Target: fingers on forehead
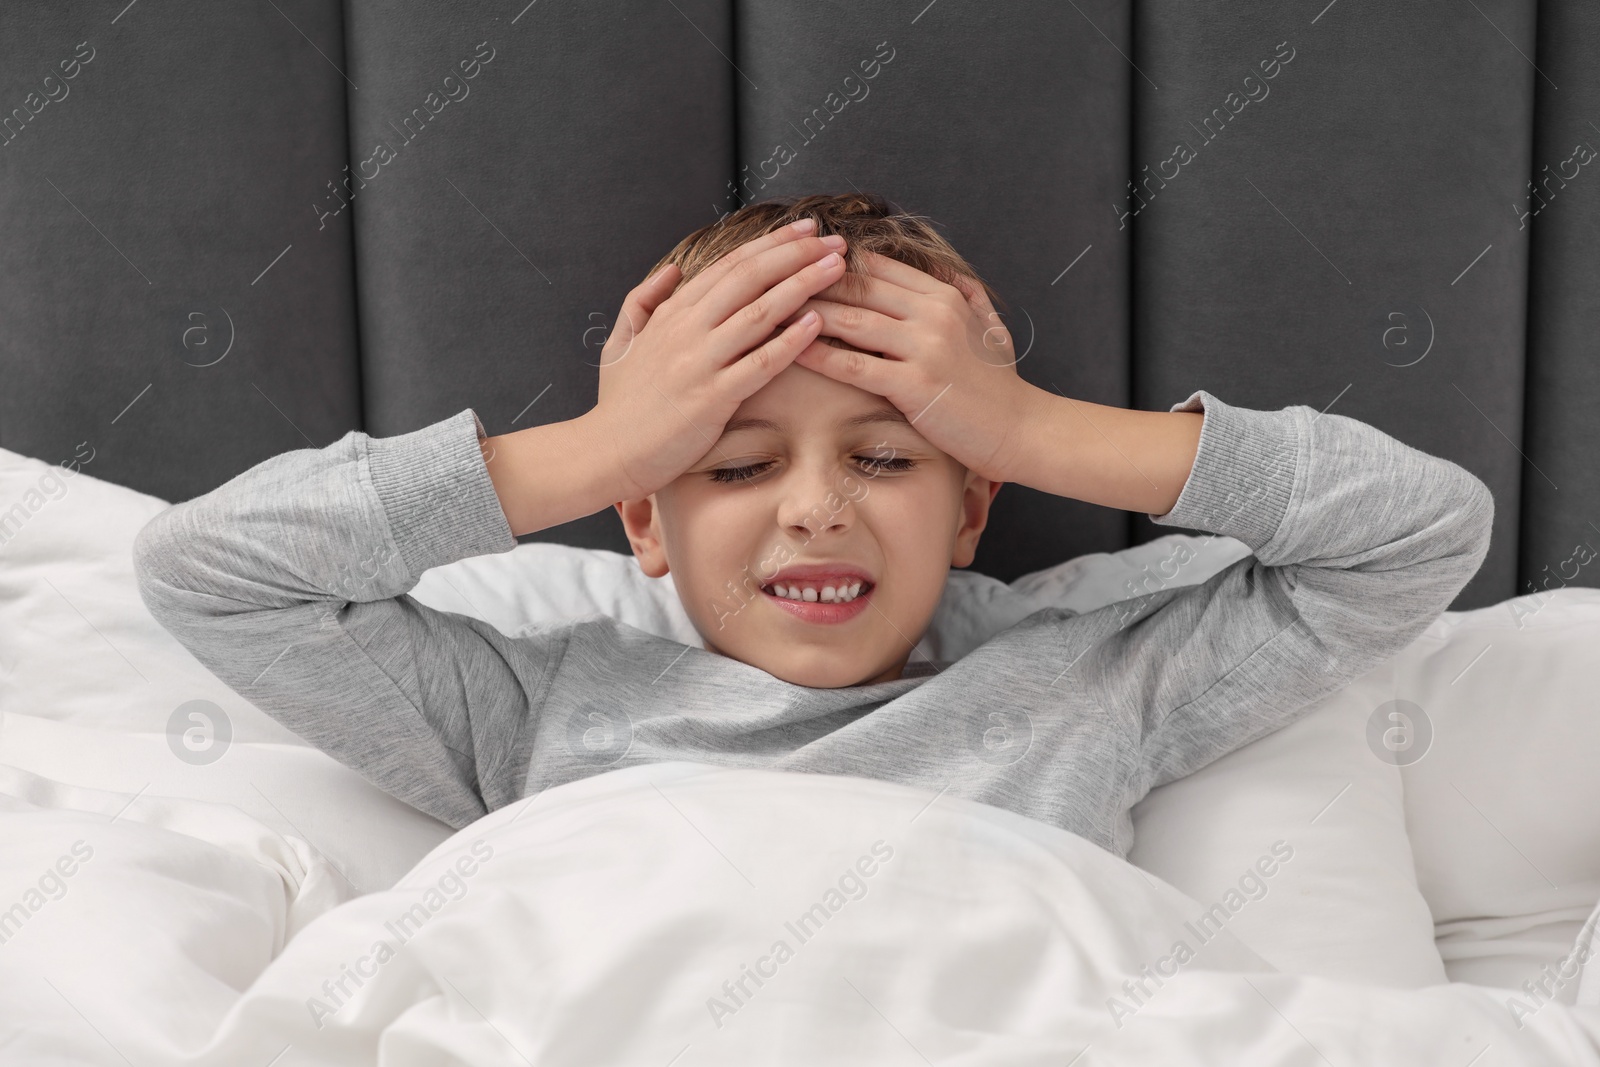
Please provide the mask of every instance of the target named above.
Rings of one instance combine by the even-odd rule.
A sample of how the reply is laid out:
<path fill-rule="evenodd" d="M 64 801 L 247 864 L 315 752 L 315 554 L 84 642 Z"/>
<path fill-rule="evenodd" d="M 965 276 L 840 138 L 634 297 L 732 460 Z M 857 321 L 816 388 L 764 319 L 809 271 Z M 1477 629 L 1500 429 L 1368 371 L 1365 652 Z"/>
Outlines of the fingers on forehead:
<path fill-rule="evenodd" d="M 786 227 L 782 231 L 759 238 L 726 257 L 719 277 L 724 277 L 735 268 L 743 266 L 755 277 L 767 277 L 770 284 L 776 284 L 810 263 L 823 257 L 834 250 L 821 244 L 820 239 L 813 234 L 795 234 Z"/>
<path fill-rule="evenodd" d="M 685 292 L 692 299 L 698 299 L 731 269 L 746 260 L 794 243 L 810 235 L 798 233 L 788 226 L 783 227 L 747 241 L 726 253 L 681 286 L 679 292 Z"/>

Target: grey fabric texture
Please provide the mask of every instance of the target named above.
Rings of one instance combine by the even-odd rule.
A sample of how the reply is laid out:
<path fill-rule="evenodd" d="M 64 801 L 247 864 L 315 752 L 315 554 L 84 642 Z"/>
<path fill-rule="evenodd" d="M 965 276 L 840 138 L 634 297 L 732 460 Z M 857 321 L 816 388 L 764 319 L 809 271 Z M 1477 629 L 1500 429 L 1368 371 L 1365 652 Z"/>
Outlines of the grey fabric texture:
<path fill-rule="evenodd" d="M 208 494 L 162 511 L 139 534 L 133 555 L 143 601 L 169 631 L 236 691 L 388 792 L 458 828 L 520 797 L 615 767 L 676 760 L 899 781 L 1004 808 L 1070 830 L 1121 856 L 1132 846 L 1131 807 L 1147 793 L 1295 719 L 1307 706 L 1408 644 L 1447 605 L 1484 559 L 1493 522 L 1493 496 L 1473 474 L 1354 420 L 1299 405 L 1272 412 L 1235 407 L 1199 390 L 1174 409 L 1205 411 L 1195 465 L 1172 511 L 1152 521 L 1239 538 L 1255 552 L 1197 586 L 1165 589 L 1078 616 L 1060 609 L 1039 610 L 954 663 L 914 663 L 900 680 L 831 689 L 797 687 L 749 664 L 642 632 L 604 616 L 567 621 L 513 639 L 476 620 L 428 608 L 407 595 L 424 569 L 515 545 L 478 447 L 482 424 L 471 408 L 411 433 L 378 439 L 355 431 L 320 450 L 295 450 L 267 460 Z"/>
<path fill-rule="evenodd" d="M 1355 417 L 1479 475 L 1500 504 L 1489 556 L 1452 607 L 1479 607 L 1531 589 L 1600 584 L 1600 568 L 1573 562 L 1600 546 L 1600 364 L 1592 354 L 1600 248 L 1600 185 L 1574 147 L 1600 146 L 1599 5 L 1572 0 L 1482 0 L 1474 4 L 1137 4 L 1122 0 L 985 4 L 746 0 L 449 6 L 418 0 L 284 0 L 256 7 L 183 0 L 105 6 L 81 0 L 13 0 L 0 19 L 0 446 L 54 462 L 95 449 L 89 473 L 173 500 L 200 494 L 284 448 L 325 445 L 351 430 L 400 435 L 472 406 L 493 434 L 578 416 L 594 402 L 599 350 L 627 291 L 682 236 L 754 198 L 865 189 L 932 219 L 1002 295 L 1025 380 L 1091 402 L 1148 408 L 1202 387 L 1259 410 L 1299 404 Z M 1007 580 L 1087 552 L 1112 551 L 1164 532 L 1147 519 L 1010 486 L 998 497 L 973 569 Z M 602 512 L 533 537 L 627 552 L 615 514 Z"/>
<path fill-rule="evenodd" d="M 349 231 L 322 230 L 309 206 L 330 193 L 346 162 L 345 80 L 305 37 L 335 58 L 343 51 L 339 4 L 307 0 L 248 6 L 191 2 L 125 5 L 71 0 L 19 0 L 0 5 L 0 119 L 10 118 L 0 136 L 0 446 L 51 462 L 92 454 L 86 473 L 171 500 L 194 495 L 285 449 L 325 443 L 361 421 L 361 404 L 352 248 Z M 93 57 L 65 69 L 77 54 Z"/>

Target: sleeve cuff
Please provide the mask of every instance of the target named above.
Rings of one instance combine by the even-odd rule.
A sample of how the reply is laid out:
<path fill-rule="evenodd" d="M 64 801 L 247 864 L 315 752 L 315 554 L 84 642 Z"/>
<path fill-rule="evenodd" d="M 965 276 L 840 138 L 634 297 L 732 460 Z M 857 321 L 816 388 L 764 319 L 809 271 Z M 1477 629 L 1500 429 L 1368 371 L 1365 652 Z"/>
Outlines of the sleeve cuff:
<path fill-rule="evenodd" d="M 517 545 L 494 488 L 479 443 L 486 437 L 476 411 L 469 409 L 411 433 L 382 438 L 366 437 L 366 458 L 371 483 L 384 510 L 399 556 L 413 575 L 463 558 L 511 550 Z"/>
<path fill-rule="evenodd" d="M 1275 411 L 1263 411 L 1227 405 L 1205 390 L 1198 390 L 1170 411 L 1201 411 L 1205 414 L 1193 468 L 1172 510 L 1164 515 L 1148 515 L 1156 524 L 1203 530 L 1238 539 L 1256 550 L 1269 543 L 1283 523 L 1302 467 L 1301 457 L 1305 442 L 1302 406 Z"/>

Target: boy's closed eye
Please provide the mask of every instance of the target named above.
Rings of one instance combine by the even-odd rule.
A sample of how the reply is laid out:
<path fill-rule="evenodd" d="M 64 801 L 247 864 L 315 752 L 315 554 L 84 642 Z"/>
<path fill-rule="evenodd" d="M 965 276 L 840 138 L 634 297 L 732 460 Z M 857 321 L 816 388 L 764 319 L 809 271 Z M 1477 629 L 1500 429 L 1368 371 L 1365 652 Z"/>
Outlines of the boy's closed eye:
<path fill-rule="evenodd" d="M 746 465 L 714 468 L 706 472 L 713 481 L 721 483 L 741 483 L 756 479 L 775 465 L 775 461 L 768 460 Z M 867 474 L 874 477 L 887 472 L 902 472 L 915 469 L 916 461 L 908 457 L 894 456 L 853 455 L 851 459 L 860 464 Z"/>

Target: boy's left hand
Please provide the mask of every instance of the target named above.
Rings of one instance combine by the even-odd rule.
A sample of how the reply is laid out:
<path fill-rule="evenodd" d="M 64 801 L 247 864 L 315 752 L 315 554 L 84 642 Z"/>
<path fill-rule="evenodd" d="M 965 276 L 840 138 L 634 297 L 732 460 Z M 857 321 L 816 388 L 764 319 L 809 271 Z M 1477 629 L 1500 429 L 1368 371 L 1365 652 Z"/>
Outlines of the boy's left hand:
<path fill-rule="evenodd" d="M 803 304 L 794 316 L 816 309 L 822 320 L 819 336 L 793 360 L 796 364 L 888 399 L 928 442 L 982 477 L 998 482 L 1010 481 L 1040 399 L 1049 395 L 1019 378 L 1012 339 L 980 285 L 963 280 L 961 287 L 946 284 L 907 264 L 866 251 L 868 275 L 850 274 Z M 835 337 L 851 347 L 843 349 L 823 342 L 822 336 Z"/>

